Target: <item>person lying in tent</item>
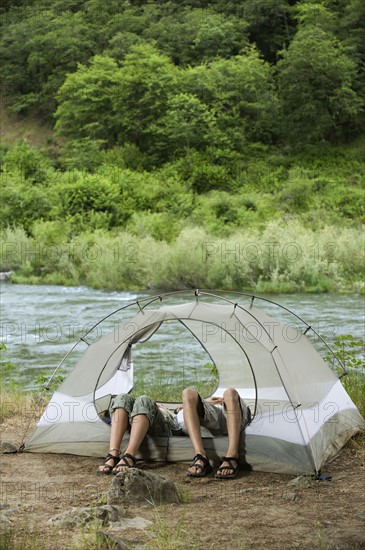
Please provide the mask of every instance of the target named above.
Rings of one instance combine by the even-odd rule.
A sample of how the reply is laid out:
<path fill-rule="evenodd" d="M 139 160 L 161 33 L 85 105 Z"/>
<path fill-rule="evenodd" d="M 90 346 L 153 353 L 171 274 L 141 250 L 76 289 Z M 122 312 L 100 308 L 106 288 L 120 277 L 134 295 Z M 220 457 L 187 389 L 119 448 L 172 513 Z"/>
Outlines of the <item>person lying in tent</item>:
<path fill-rule="evenodd" d="M 185 426 L 196 454 L 191 465 L 188 470 L 188 476 L 195 477 L 203 477 L 211 473 L 213 469 L 205 452 L 200 427 L 204 426 L 214 435 L 228 435 L 228 447 L 226 456 L 222 457 L 222 461 L 214 477 L 220 479 L 232 479 L 236 477 L 242 465 L 239 455 L 240 434 L 251 421 L 251 411 L 235 389 L 231 388 L 225 390 L 222 397 L 214 397 L 203 400 L 196 390 L 189 388 L 183 391 L 183 404 L 182 408 Z"/>
<path fill-rule="evenodd" d="M 181 433 L 181 429 L 174 414 L 161 404 L 157 403 L 148 396 L 141 396 L 135 399 L 130 394 L 119 394 L 112 400 L 110 409 L 111 423 L 110 448 L 105 460 L 104 464 L 100 466 L 97 472 L 99 474 L 116 474 L 126 470 L 135 466 L 137 461 L 135 457 L 143 440 L 147 433 L 153 436 L 169 436 Z M 130 432 L 128 445 L 124 454 L 120 458 L 120 447 L 124 434 L 128 431 Z"/>
<path fill-rule="evenodd" d="M 196 453 L 187 475 L 193 477 L 204 477 L 213 471 L 204 449 L 200 428 L 201 425 L 210 430 L 213 435 L 228 435 L 228 445 L 227 456 L 223 457 L 215 477 L 222 479 L 232 479 L 237 476 L 241 464 L 239 456 L 239 447 L 240 435 L 250 421 L 251 414 L 249 409 L 236 390 L 232 388 L 225 390 L 222 398 L 215 397 L 203 400 L 194 389 L 188 388 L 183 391 L 183 406 L 177 410 L 177 416 L 173 415 L 167 408 L 146 396 L 142 396 L 135 399 L 130 394 L 120 394 L 113 399 L 110 409 L 111 423 L 110 448 L 104 463 L 99 468 L 97 473 L 106 475 L 119 473 L 135 466 L 137 461 L 135 457 L 146 434 L 158 436 L 167 436 L 176 435 L 182 433 L 181 424 L 184 423 Z M 120 448 L 123 437 L 127 430 L 130 430 L 130 437 L 126 451 L 120 459 Z"/>

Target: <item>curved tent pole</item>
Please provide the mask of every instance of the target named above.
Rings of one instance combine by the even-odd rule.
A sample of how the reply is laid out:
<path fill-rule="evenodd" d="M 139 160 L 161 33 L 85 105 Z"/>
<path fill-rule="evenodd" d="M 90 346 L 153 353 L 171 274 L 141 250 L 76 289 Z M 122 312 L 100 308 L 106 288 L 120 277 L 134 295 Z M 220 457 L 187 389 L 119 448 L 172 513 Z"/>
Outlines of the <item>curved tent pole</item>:
<path fill-rule="evenodd" d="M 82 341 L 89 345 L 85 339 L 87 335 L 103 322 L 117 313 L 137 304 L 141 312 L 146 307 L 157 300 L 162 301 L 162 297 L 165 296 L 182 293 L 187 291 L 177 291 L 173 292 L 160 295 L 156 295 L 152 297 L 148 297 L 137 300 L 127 304 L 120 308 L 118 308 L 102 318 L 83 334 L 75 344 L 71 348 L 66 354 L 56 368 L 49 378 L 44 388 L 48 390 L 51 383 L 53 379 L 67 358 Z M 142 309 L 139 302 L 148 301 L 146 305 L 145 303 Z"/>
<path fill-rule="evenodd" d="M 223 329 L 218 325 L 214 323 L 210 323 L 220 328 L 230 335 L 241 349 L 247 360 L 251 371 L 254 383 L 255 393 L 255 406 L 254 411 L 252 415 L 252 419 L 255 417 L 257 409 L 257 383 L 253 367 L 250 360 L 245 351 L 238 341 L 232 337 L 229 331 Z M 94 390 L 93 395 L 94 395 L 93 400 L 95 404 L 95 396 L 100 379 L 106 367 L 108 362 L 113 355 L 117 352 L 120 347 L 133 337 L 133 333 L 123 340 L 120 344 L 109 356 L 99 373 Z M 190 333 L 192 332 L 186 326 L 182 321 L 185 319 L 178 319 L 174 317 L 174 318 L 164 320 L 173 320 L 178 321 L 185 326 Z M 143 328 L 148 328 L 154 326 L 155 323 L 150 324 Z M 205 348 L 202 343 L 198 340 L 204 350 Z"/>
<path fill-rule="evenodd" d="M 82 335 L 79 339 L 66 354 L 56 368 L 50 377 L 45 385 L 45 389 L 49 389 L 51 383 L 56 374 L 67 358 L 74 350 L 80 343 L 82 341 L 89 345 L 89 344 L 85 339 L 89 333 L 93 331 L 97 327 L 106 320 L 117 313 L 134 305 L 138 302 L 135 301 L 122 307 L 117 309 L 110 313 L 105 316 L 96 323 Z"/>
<path fill-rule="evenodd" d="M 304 334 L 310 330 L 319 338 L 339 364 L 345 374 L 346 370 L 341 361 L 318 332 L 299 316 L 288 308 L 266 298 L 242 292 L 216 290 L 213 292 L 197 289 L 186 289 L 184 290 L 174 291 L 147 297 L 134 301 L 124 306 L 113 311 L 101 319 L 82 335 L 78 341 L 73 345 L 53 372 L 45 385 L 45 389 L 49 389 L 50 384 L 58 371 L 68 357 L 81 341 L 87 343 L 85 339 L 88 334 L 107 319 L 119 312 L 132 306 L 137 304 L 141 310 L 157 300 L 163 301 L 166 297 L 192 293 L 197 298 L 203 295 L 210 296 L 235 305 L 234 301 L 214 293 L 215 292 L 222 292 L 251 298 L 251 307 L 255 299 L 270 303 L 286 311 L 301 321 L 307 328 Z M 250 312 L 238 304 L 237 305 L 248 313 Z M 139 304 L 145 302 L 142 308 Z M 266 332 L 265 326 L 263 327 Z"/>
<path fill-rule="evenodd" d="M 255 406 L 254 411 L 252 414 L 252 421 L 256 414 L 257 408 L 257 397 L 258 393 L 257 388 L 257 383 L 255 374 L 250 360 L 247 354 L 240 344 L 235 340 L 238 345 L 239 346 L 246 357 L 247 360 L 251 371 L 254 383 L 255 395 Z M 180 319 L 181 324 L 183 324 L 188 331 L 198 340 L 200 344 L 209 356 L 211 357 L 210 354 L 206 348 L 203 344 Z M 218 327 L 222 330 L 228 334 L 233 338 L 229 332 L 229 331 L 225 330 L 219 325 L 217 325 L 213 323 L 210 323 Z M 212 358 L 211 358 L 214 364 L 215 364 Z"/>
<path fill-rule="evenodd" d="M 179 321 L 186 329 L 199 343 L 204 350 L 210 358 L 214 365 L 216 366 L 216 365 L 213 359 L 208 351 L 204 345 L 190 329 L 181 319 Z"/>
<path fill-rule="evenodd" d="M 265 302 L 270 303 L 286 311 L 295 317 L 303 323 L 307 327 L 303 334 L 305 335 L 310 329 L 328 350 L 334 358 L 339 364 L 345 374 L 347 373 L 346 369 L 344 365 L 340 359 L 336 356 L 334 352 L 321 335 L 310 325 L 303 319 L 298 315 L 288 308 L 272 300 L 263 297 L 250 294 L 242 292 L 230 291 L 223 291 L 227 293 L 237 294 L 243 296 L 250 297 L 251 299 L 250 307 L 252 307 L 254 299 L 261 300 Z M 217 297 L 223 300 L 233 303 L 232 301 L 218 295 L 208 292 L 204 291 L 200 291 L 200 294 L 204 294 L 209 295 L 213 297 Z M 238 304 L 237 305 L 243 309 L 246 309 Z"/>

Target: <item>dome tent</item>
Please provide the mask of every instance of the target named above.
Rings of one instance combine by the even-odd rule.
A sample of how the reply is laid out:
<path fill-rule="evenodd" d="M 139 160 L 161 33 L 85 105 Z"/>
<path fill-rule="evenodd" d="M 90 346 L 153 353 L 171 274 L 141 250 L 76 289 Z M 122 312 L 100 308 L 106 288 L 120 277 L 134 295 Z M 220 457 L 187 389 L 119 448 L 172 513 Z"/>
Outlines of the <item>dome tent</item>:
<path fill-rule="evenodd" d="M 203 347 L 210 357 L 218 372 L 219 384 L 212 395 L 220 396 L 227 387 L 235 387 L 250 407 L 254 418 L 241 438 L 241 453 L 253 469 L 281 473 L 305 474 L 318 473 L 323 465 L 335 457 L 351 436 L 365 428 L 365 422 L 347 394 L 335 372 L 325 362 L 307 337 L 310 332 L 316 333 L 307 323 L 285 308 L 259 297 L 234 294 L 235 301 L 207 292 L 194 292 L 183 291 L 146 298 L 110 314 L 114 315 L 132 305 L 138 309 L 136 314 L 118 325 L 116 329 L 94 342 L 88 341 L 89 330 L 72 349 L 82 342 L 87 344 L 87 349 L 68 376 L 56 391 L 32 434 L 25 444 L 23 451 L 66 453 L 88 456 L 105 456 L 109 445 L 109 427 L 101 418 L 99 413 L 107 409 L 113 394 L 131 391 L 134 385 L 133 346 L 141 345 L 153 338 L 170 322 L 178 322 Z M 153 460 L 188 461 L 194 456 L 189 437 L 179 436 L 152 438 L 147 436 L 141 449 L 141 457 Z M 203 430 L 204 445 L 210 458 L 217 459 L 226 451 L 227 437 L 213 437 L 207 430 Z M 265 312 L 262 305 L 292 314 L 296 324 L 280 322 Z M 167 403 L 168 407 L 175 408 L 176 403 Z"/>

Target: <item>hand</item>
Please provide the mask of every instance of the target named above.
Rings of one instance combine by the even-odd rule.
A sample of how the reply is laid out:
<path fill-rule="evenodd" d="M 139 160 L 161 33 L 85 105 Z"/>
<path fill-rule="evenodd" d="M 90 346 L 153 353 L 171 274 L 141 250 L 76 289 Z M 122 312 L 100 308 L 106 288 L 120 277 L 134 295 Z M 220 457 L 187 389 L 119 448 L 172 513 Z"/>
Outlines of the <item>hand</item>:
<path fill-rule="evenodd" d="M 222 404 L 223 402 L 223 397 L 212 397 L 208 399 L 207 398 L 207 402 L 209 402 L 213 404 Z"/>

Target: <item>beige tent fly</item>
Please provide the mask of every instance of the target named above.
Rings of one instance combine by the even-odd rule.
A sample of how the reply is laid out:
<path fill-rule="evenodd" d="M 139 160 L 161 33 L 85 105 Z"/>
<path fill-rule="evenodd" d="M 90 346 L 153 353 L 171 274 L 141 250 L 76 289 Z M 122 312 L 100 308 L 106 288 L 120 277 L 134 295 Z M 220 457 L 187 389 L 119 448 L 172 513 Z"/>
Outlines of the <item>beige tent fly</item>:
<path fill-rule="evenodd" d="M 263 298 L 235 293 L 233 299 L 208 292 L 191 292 L 183 291 L 144 299 L 132 305 L 138 310 L 134 317 L 117 324 L 117 328 L 96 341 L 88 343 L 88 333 L 78 341 L 89 344 L 86 351 L 54 394 L 49 404 L 23 449 L 28 452 L 65 453 L 87 456 L 105 456 L 109 446 L 109 425 L 101 419 L 100 411 L 107 409 L 112 395 L 133 390 L 134 369 L 131 357 L 134 346 L 143 346 L 146 341 L 163 331 L 167 323 L 176 322 L 188 332 L 204 349 L 217 369 L 219 382 L 213 394 L 220 397 L 226 388 L 235 387 L 250 406 L 254 418 L 241 437 L 241 454 L 253 470 L 295 474 L 318 474 L 323 466 L 334 458 L 350 438 L 365 427 L 365 422 L 343 387 L 339 377 L 322 358 L 309 339 L 309 334 L 317 334 L 307 323 L 285 308 Z M 147 436 L 141 449 L 140 457 L 150 460 L 190 461 L 194 454 L 189 438 L 183 435 L 166 438 L 152 438 Z M 207 430 L 203 430 L 204 444 L 211 459 L 216 460 L 227 451 L 226 437 L 214 437 Z M 292 316 L 293 322 L 279 322 L 280 313 Z M 124 307 L 110 315 L 126 312 Z M 275 313 L 275 317 L 267 315 L 265 309 Z"/>

